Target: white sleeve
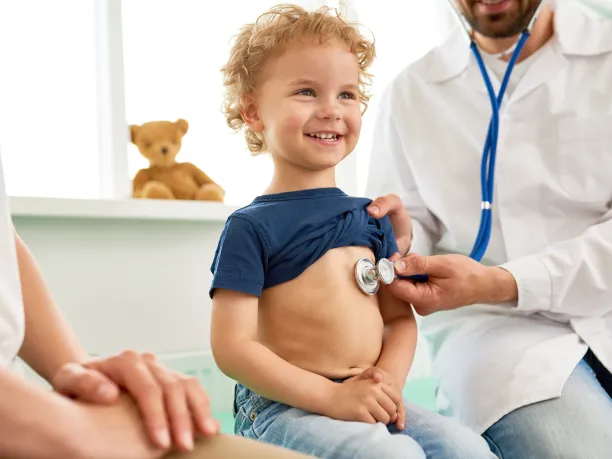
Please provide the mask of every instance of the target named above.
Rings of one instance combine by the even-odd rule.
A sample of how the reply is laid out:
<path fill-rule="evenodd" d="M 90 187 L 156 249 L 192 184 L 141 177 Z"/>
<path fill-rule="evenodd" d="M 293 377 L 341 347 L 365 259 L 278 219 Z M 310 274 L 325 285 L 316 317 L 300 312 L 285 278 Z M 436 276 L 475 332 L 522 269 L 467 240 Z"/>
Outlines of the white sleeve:
<path fill-rule="evenodd" d="M 601 316 L 612 311 L 612 210 L 596 224 L 577 237 L 550 245 L 539 253 L 510 261 L 500 266 L 513 274 L 518 286 L 518 309 L 531 312 L 545 311 L 564 314 L 576 317 L 594 317 Z"/>
<path fill-rule="evenodd" d="M 394 113 L 393 104 L 401 98 L 398 94 L 394 94 L 391 86 L 382 96 L 378 109 L 374 128 L 372 148 L 366 188 L 366 195 L 372 199 L 389 194 L 394 194 L 399 196 L 412 220 L 413 232 L 413 237 L 410 251 L 422 255 L 431 255 L 434 246 L 440 238 L 440 226 L 439 222 L 427 207 L 419 192 L 409 160 L 410 154 L 410 149 L 397 128 L 396 121 L 398 115 Z"/>

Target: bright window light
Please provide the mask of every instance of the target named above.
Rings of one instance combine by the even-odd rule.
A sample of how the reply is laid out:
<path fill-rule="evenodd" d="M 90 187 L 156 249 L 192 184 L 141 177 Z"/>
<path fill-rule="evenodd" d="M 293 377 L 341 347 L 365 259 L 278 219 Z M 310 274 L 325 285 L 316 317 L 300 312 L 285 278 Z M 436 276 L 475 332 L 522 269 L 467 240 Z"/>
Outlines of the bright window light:
<path fill-rule="evenodd" d="M 123 0 L 123 12 L 124 56 L 126 96 L 126 113 L 129 124 L 140 124 L 148 121 L 186 119 L 190 125 L 177 160 L 193 162 L 226 190 L 226 203 L 232 205 L 246 204 L 263 191 L 271 178 L 272 164 L 267 156 L 251 157 L 242 135 L 232 134 L 221 112 L 222 94 L 222 79 L 220 69 L 227 59 L 232 38 L 243 24 L 253 21 L 266 9 L 278 3 L 273 0 L 251 0 L 206 2 L 198 0 Z M 133 144 L 128 150 L 130 178 L 134 176 L 139 168 L 147 167 L 148 163 Z"/>
<path fill-rule="evenodd" d="M 85 198 L 97 198 L 100 192 L 97 119 L 95 42 L 94 27 L 94 0 L 21 0 L 0 2 L 0 140 L 0 145 L 8 194 L 22 196 Z"/>

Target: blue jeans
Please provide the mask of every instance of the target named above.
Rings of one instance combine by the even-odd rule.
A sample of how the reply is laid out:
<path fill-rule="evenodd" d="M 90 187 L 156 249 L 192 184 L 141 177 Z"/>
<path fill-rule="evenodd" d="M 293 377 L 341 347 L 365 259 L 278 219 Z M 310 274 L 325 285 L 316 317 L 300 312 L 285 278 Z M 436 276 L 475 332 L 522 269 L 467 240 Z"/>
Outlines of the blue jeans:
<path fill-rule="evenodd" d="M 478 435 L 450 419 L 405 401 L 407 417 L 406 428 L 399 432 L 394 425 L 374 424 L 341 421 L 314 414 L 263 398 L 239 384 L 236 388 L 235 407 L 235 434 L 286 448 L 320 458 L 335 459 L 451 459 L 495 459 L 484 439 Z"/>
<path fill-rule="evenodd" d="M 503 418 L 487 430 L 483 435 L 496 455 L 501 459 L 604 459 L 612 457 L 612 378 L 609 372 L 589 353 L 573 372 L 564 389 L 560 398 L 534 404 L 516 410 Z"/>

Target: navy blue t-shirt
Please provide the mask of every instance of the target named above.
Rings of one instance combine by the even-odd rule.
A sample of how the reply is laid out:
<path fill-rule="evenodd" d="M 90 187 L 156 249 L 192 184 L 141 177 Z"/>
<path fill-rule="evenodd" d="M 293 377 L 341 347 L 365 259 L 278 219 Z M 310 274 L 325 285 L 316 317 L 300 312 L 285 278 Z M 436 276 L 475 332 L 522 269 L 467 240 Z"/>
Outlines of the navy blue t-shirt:
<path fill-rule="evenodd" d="M 391 257 L 398 249 L 389 218 L 377 219 L 369 216 L 366 208 L 371 203 L 371 199 L 351 197 L 338 188 L 320 188 L 258 196 L 249 205 L 233 213 L 228 219 L 222 232 L 211 268 L 213 280 L 209 295 L 212 299 L 216 287 L 254 295 L 260 297 L 263 290 L 296 278 L 331 249 L 349 246 L 364 246 L 372 249 L 376 260 Z"/>

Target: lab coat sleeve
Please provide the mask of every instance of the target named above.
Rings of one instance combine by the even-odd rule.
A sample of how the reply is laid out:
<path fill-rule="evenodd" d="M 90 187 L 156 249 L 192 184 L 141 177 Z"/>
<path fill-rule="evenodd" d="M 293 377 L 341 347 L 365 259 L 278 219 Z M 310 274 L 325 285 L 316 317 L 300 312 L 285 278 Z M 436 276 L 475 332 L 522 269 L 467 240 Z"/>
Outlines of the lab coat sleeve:
<path fill-rule="evenodd" d="M 609 211 L 600 221 L 575 238 L 553 244 L 536 254 L 509 261 L 500 266 L 513 274 L 518 286 L 518 309 L 530 312 L 540 312 L 545 311 L 577 317 L 594 317 L 601 316 L 612 311 L 612 211 Z"/>
<path fill-rule="evenodd" d="M 440 238 L 439 222 L 427 207 L 419 192 L 418 187 L 410 162 L 411 151 L 405 140 L 405 132 L 400 133 L 397 124 L 396 104 L 401 103 L 407 104 L 390 87 L 382 96 L 378 109 L 374 127 L 372 147 L 366 187 L 366 195 L 372 199 L 389 194 L 395 194 L 401 199 L 412 221 L 413 238 L 410 251 L 422 255 L 431 255 L 434 245 Z"/>

